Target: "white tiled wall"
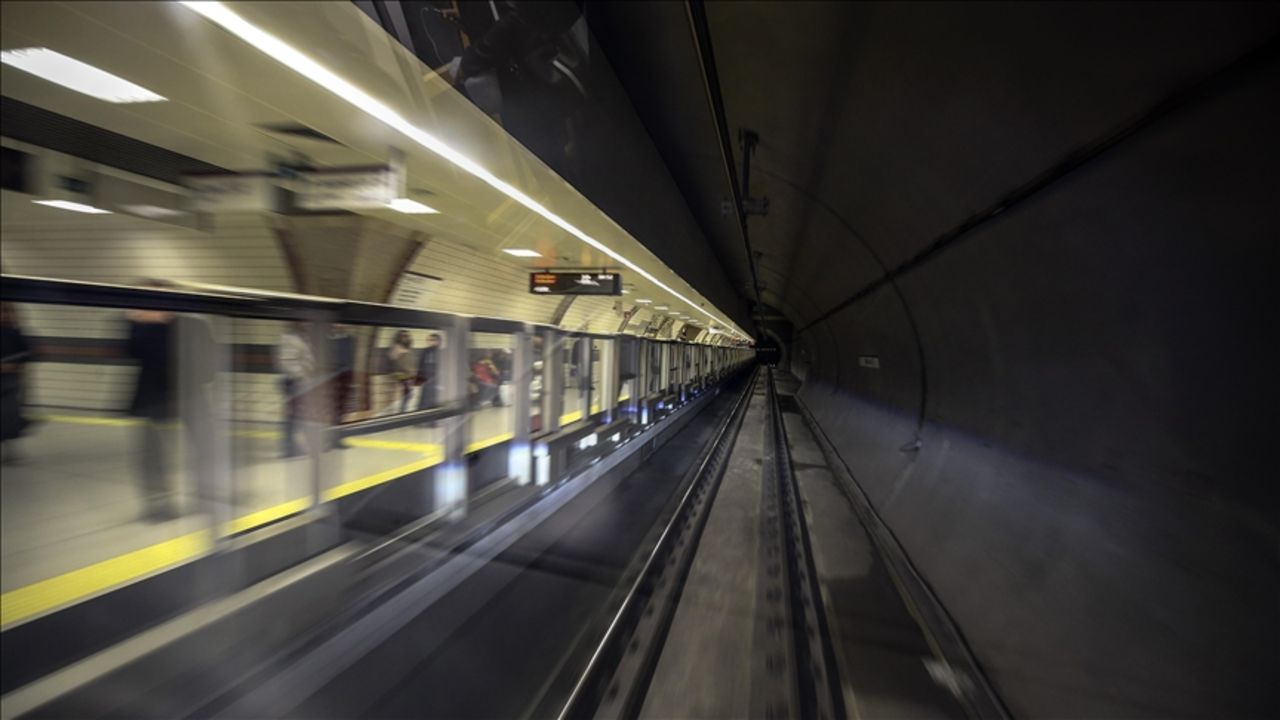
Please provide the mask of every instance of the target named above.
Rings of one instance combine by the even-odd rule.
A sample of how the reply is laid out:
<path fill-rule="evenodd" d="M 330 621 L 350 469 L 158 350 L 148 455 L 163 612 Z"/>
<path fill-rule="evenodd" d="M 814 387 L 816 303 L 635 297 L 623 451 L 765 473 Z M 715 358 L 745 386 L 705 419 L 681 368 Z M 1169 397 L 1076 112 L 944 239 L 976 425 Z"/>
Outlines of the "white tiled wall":
<path fill-rule="evenodd" d="M 213 232 L 206 233 L 121 215 L 85 216 L 64 212 L 27 222 L 5 220 L 0 243 L 5 273 L 131 285 L 147 277 L 184 281 L 234 285 L 277 291 L 290 291 L 291 283 L 274 236 L 261 215 L 231 215 L 219 217 Z M 125 366 L 41 362 L 32 365 L 30 404 L 96 411 L 118 411 L 127 406 L 135 369 Z M 46 305 L 24 305 L 18 308 L 24 332 L 32 336 L 84 338 L 122 338 L 126 327 L 121 311 Z M 273 420 L 279 417 L 279 393 L 273 376 L 237 373 L 231 380 L 234 414 L 240 419 Z M 225 342 L 275 344 L 283 328 L 278 322 L 240 320 L 216 326 L 219 339 Z"/>

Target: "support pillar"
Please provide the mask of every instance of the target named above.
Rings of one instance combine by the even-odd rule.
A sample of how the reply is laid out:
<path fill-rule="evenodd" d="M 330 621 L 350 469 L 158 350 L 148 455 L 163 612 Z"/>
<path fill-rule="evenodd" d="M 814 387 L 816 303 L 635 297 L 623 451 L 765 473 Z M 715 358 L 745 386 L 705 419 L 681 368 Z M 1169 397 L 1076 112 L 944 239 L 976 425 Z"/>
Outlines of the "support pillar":
<path fill-rule="evenodd" d="M 509 445 L 508 476 L 518 485 L 528 485 L 532 480 L 530 436 L 531 432 L 531 391 L 533 368 L 532 335 L 527 327 L 514 334 L 511 365 L 511 371 L 513 398 L 513 437 Z"/>
<path fill-rule="evenodd" d="M 468 438 L 467 414 L 463 413 L 443 420 L 439 425 L 444 435 L 444 460 L 435 473 L 435 508 L 450 509 L 450 514 L 456 516 L 465 514 L 469 488 L 467 464 L 465 454 Z M 446 404 L 466 408 L 468 372 L 467 354 L 470 337 L 470 319 L 466 317 L 455 317 L 444 333 L 444 341 L 441 351 L 441 394 Z"/>

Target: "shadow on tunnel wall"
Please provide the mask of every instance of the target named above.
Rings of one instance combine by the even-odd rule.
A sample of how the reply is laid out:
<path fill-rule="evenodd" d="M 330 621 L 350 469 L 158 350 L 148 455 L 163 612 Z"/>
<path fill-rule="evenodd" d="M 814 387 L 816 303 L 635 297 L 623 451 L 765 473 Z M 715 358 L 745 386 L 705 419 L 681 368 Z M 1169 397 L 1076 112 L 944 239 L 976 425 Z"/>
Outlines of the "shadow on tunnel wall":
<path fill-rule="evenodd" d="M 1280 704 L 1280 493 L 1274 447 L 1277 427 L 1277 243 L 1280 227 L 1275 161 L 1280 155 L 1280 66 L 1274 52 L 1261 70 L 1222 87 L 985 225 L 899 278 L 900 298 L 886 285 L 799 335 L 794 355 L 803 400 L 875 508 L 958 625 L 1013 714 L 1022 717 L 1278 717 Z M 917 349 L 905 307 L 916 317 L 921 347 Z"/>

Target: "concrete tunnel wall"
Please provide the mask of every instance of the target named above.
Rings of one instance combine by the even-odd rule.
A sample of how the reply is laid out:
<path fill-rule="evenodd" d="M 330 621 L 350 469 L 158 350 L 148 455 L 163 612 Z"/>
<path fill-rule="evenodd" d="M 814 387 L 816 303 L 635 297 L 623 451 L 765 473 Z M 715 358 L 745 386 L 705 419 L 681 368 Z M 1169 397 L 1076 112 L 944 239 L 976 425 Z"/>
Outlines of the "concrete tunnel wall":
<path fill-rule="evenodd" d="M 1280 151 L 1280 69 L 1273 53 L 1261 69 L 1219 88 L 977 229 L 898 279 L 901 297 L 888 285 L 797 336 L 796 365 L 804 381 L 801 396 L 871 501 L 960 628 L 1013 714 L 1023 717 L 1275 717 L 1280 711 L 1280 502 L 1274 449 L 1277 406 L 1277 243 L 1280 227 L 1276 174 Z M 848 267 L 875 267 L 867 257 L 854 257 Z M 879 369 L 861 366 L 859 356 L 876 356 Z M 845 295 L 866 278 L 845 279 Z M 796 283 L 831 281 L 800 275 Z M 903 450 L 919 433 L 919 450 Z"/>

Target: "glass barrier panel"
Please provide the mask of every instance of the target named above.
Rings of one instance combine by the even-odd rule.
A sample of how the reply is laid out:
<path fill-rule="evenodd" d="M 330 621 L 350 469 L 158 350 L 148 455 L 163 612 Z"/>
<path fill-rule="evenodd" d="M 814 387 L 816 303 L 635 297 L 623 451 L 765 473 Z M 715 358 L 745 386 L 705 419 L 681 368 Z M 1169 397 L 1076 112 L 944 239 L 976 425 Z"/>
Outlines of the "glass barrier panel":
<path fill-rule="evenodd" d="M 163 547 L 167 558 L 194 558 L 212 549 L 212 510 L 217 497 L 207 474 L 214 435 L 209 389 L 218 377 L 224 327 L 217 319 L 161 312 L 51 305 L 3 303 L 3 472 L 0 476 L 0 588 L 5 594 L 4 624 L 46 609 L 41 603 L 57 602 L 56 593 L 26 592 L 35 583 L 61 576 L 74 577 L 77 591 L 91 592 L 111 574 L 67 575 L 136 551 Z M 145 572 L 144 561 L 115 570 Z"/>
<path fill-rule="evenodd" d="M 308 508 L 314 495 L 314 459 L 308 456 L 312 422 L 321 431 L 333 420 L 312 406 L 326 401 L 316 396 L 315 380 L 320 370 L 310 337 L 311 325 L 304 323 L 235 318 L 231 323 L 231 363 L 227 378 L 230 405 L 225 416 L 229 421 L 232 481 L 231 533 L 243 532 Z"/>
<path fill-rule="evenodd" d="M 385 326 L 341 325 L 329 328 L 324 375 L 316 379 L 316 398 L 310 406 L 317 415 L 316 421 L 337 428 L 375 419 L 393 420 L 399 416 L 444 405 L 442 361 L 447 336 L 441 330 Z M 320 450 L 321 501 L 338 499 L 388 483 L 441 464 L 445 455 L 445 420 L 390 427 L 375 427 L 331 434 Z"/>

